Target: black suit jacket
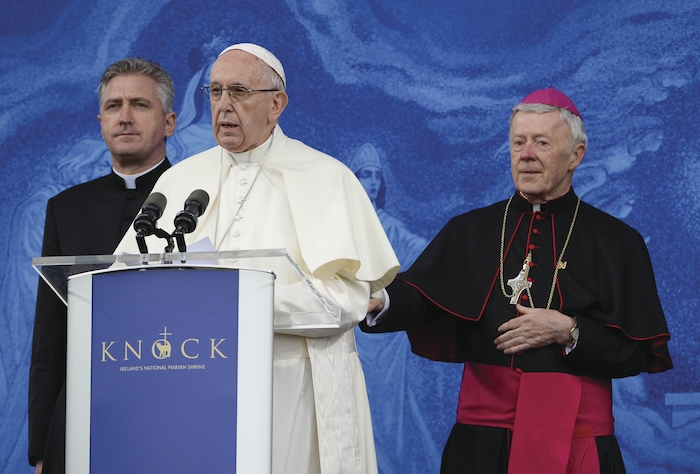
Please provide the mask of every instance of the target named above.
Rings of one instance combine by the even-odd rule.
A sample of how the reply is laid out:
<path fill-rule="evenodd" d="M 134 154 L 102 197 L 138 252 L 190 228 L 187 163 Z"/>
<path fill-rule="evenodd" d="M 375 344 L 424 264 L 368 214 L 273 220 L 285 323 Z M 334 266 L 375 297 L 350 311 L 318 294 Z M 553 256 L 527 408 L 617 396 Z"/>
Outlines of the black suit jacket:
<path fill-rule="evenodd" d="M 136 180 L 136 189 L 126 189 L 123 180 L 114 173 L 67 189 L 50 199 L 47 206 L 42 256 L 81 255 L 103 255 L 112 253 L 131 224 L 161 174 L 171 166 L 167 158 L 157 168 Z M 29 383 L 29 463 L 34 466 L 39 459 L 44 459 L 44 474 L 64 473 L 65 427 L 66 326 L 66 307 L 41 279 L 38 288 Z"/>

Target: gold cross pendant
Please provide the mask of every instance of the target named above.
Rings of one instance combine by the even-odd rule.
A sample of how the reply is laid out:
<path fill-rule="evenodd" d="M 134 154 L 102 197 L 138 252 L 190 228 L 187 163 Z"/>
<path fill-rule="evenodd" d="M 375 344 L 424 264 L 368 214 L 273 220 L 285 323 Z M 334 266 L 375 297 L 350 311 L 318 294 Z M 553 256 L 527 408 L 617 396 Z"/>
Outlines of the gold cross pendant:
<path fill-rule="evenodd" d="M 524 262 L 521 270 L 516 277 L 508 280 L 507 284 L 513 291 L 510 300 L 510 305 L 516 305 L 522 292 L 532 286 L 532 282 L 528 281 L 528 276 L 530 267 L 529 265 L 532 260 L 531 252 L 529 252 Z"/>

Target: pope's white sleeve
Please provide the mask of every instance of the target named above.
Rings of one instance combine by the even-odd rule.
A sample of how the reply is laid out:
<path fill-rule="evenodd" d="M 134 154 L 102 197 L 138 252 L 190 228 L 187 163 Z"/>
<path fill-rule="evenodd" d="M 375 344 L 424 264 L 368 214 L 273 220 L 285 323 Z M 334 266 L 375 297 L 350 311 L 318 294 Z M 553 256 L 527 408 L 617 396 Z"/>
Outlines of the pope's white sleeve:
<path fill-rule="evenodd" d="M 309 337 L 323 337 L 346 332 L 365 318 L 369 300 L 369 284 L 349 277 L 341 276 L 336 274 L 322 280 L 312 277 L 310 279 L 320 294 L 339 317 L 335 319 L 329 314 L 310 289 L 303 281 L 290 285 L 275 285 L 274 320 L 276 332 Z"/>

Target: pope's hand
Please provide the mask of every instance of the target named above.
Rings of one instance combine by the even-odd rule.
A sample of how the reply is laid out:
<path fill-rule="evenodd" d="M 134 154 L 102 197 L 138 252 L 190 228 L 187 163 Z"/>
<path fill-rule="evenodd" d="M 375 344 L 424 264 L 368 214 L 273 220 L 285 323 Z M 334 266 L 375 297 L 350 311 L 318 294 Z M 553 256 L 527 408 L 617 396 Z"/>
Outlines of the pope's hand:
<path fill-rule="evenodd" d="M 382 290 L 371 295 L 369 301 L 367 314 L 377 315 L 384 308 L 386 301 Z"/>

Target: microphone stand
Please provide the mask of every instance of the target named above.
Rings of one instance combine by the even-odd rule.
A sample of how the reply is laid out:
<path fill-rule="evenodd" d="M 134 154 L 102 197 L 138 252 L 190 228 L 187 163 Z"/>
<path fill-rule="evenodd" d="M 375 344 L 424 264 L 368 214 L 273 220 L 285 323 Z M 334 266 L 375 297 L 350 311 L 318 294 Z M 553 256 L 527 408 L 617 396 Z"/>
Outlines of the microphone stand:
<path fill-rule="evenodd" d="M 173 251 L 174 247 L 173 237 L 169 234 L 163 230 L 159 228 L 154 228 L 153 234 L 160 238 L 166 239 L 167 244 L 164 250 L 165 253 L 170 253 Z M 142 230 L 139 230 L 136 235 L 136 238 L 140 253 L 143 254 L 148 254 L 148 250 L 147 245 L 145 239 L 146 236 Z M 166 263 L 173 263 L 168 261 L 163 262 Z M 183 238 L 183 245 L 184 243 L 184 236 Z M 145 264 L 149 264 L 146 261 Z M 179 247 L 179 241 L 178 244 Z"/>
<path fill-rule="evenodd" d="M 186 263 L 186 258 L 185 254 L 187 250 L 187 246 L 184 238 L 185 230 L 179 226 L 172 234 L 175 238 L 179 252 L 184 256 L 180 258 L 181 263 Z"/>
<path fill-rule="evenodd" d="M 155 235 L 166 240 L 168 244 L 166 245 L 165 250 L 164 248 L 165 253 L 170 253 L 173 251 L 174 247 L 173 239 L 171 235 L 161 229 L 157 228 L 156 230 L 155 228 Z"/>

